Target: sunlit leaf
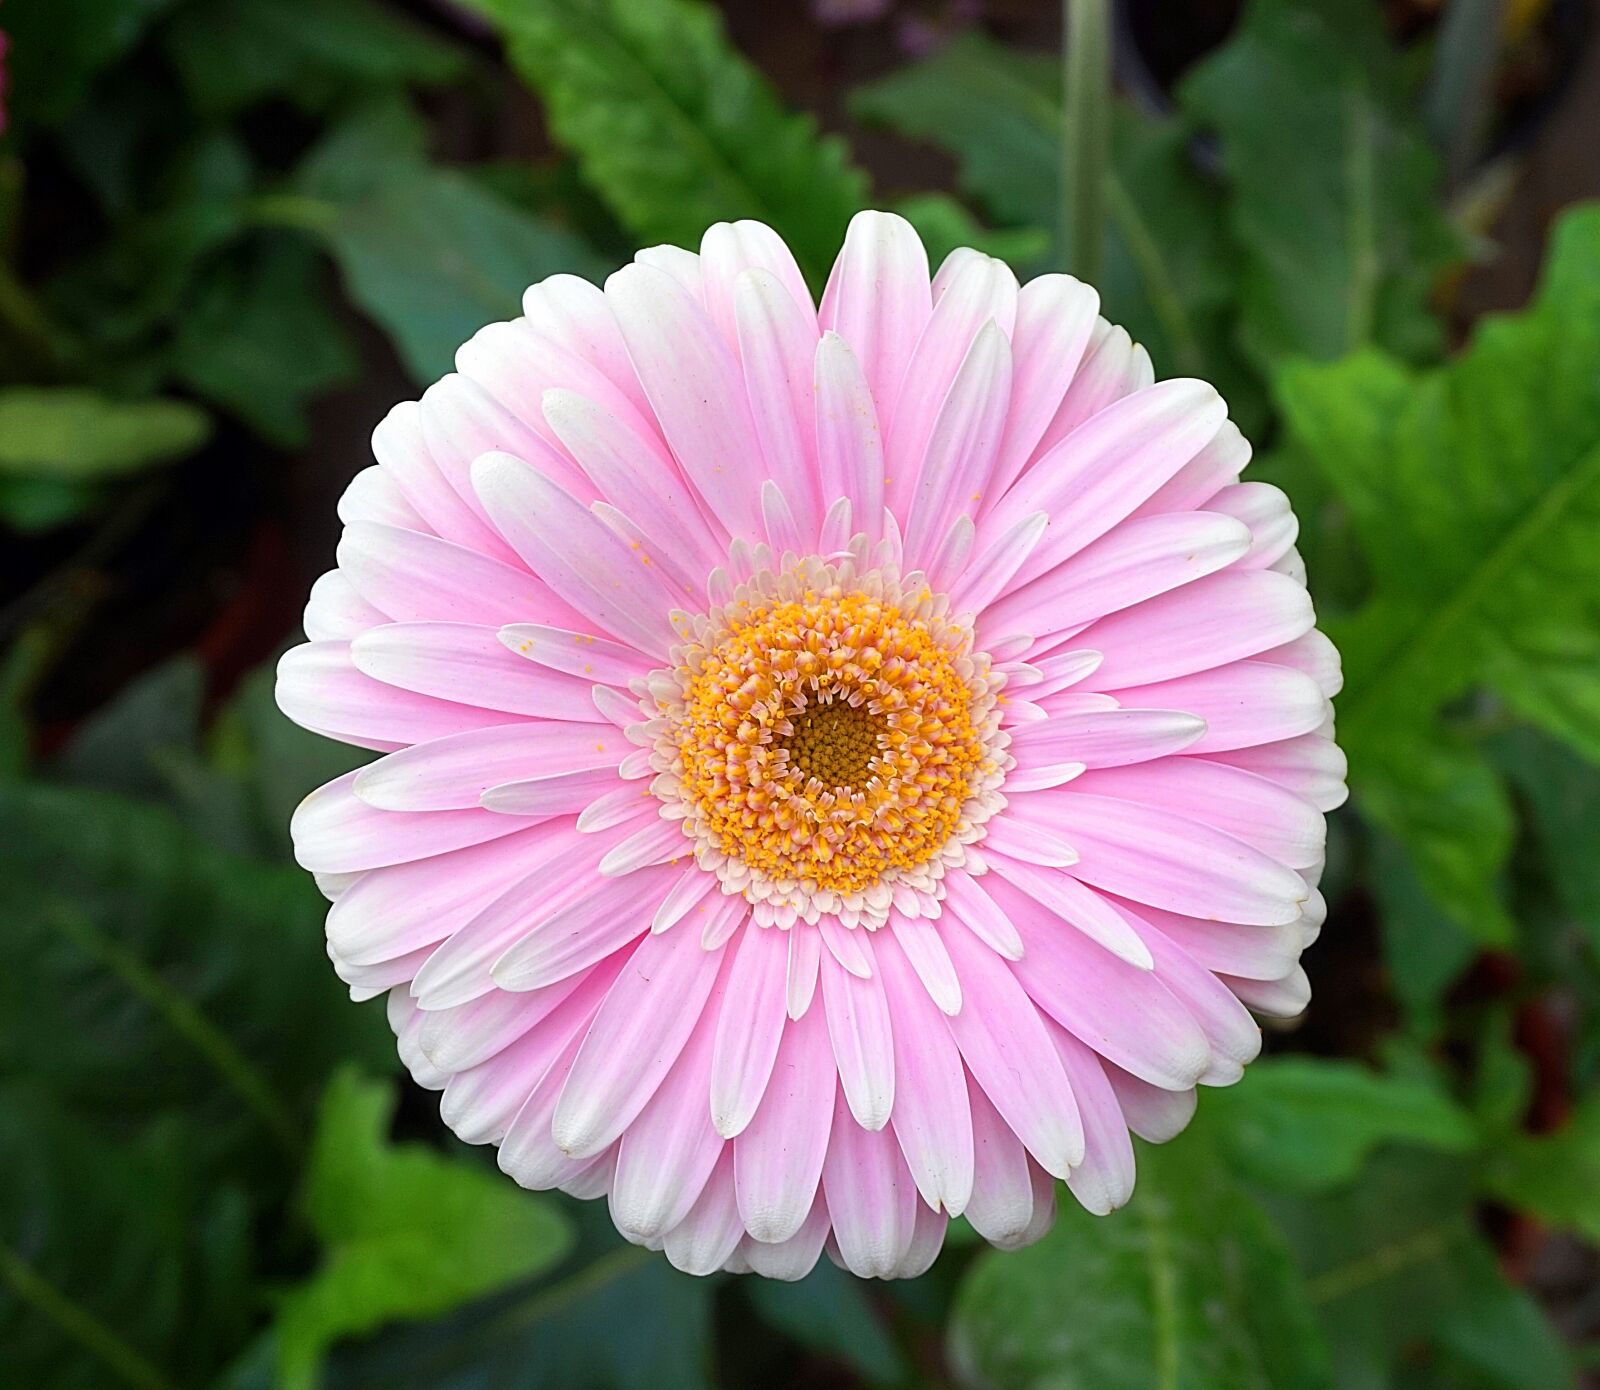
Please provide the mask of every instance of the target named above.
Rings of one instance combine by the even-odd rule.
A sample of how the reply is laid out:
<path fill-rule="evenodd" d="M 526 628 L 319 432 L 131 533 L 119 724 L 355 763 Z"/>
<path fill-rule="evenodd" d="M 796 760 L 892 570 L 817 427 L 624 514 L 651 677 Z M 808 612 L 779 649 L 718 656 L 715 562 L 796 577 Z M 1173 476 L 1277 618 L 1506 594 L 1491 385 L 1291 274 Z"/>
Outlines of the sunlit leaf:
<path fill-rule="evenodd" d="M 1435 1088 L 1406 1078 L 1378 1073 L 1353 1062 L 1297 1057 L 1276 1057 L 1257 1061 L 1238 1084 L 1206 1097 L 1226 1153 L 1245 1175 L 1258 1182 L 1295 1191 L 1322 1191 L 1354 1177 L 1375 1148 L 1399 1143 L 1455 1152 L 1473 1149 L 1480 1138 L 1470 1115 Z"/>
<path fill-rule="evenodd" d="M 583 176 L 641 242 L 669 242 L 696 249 L 705 226 L 720 220 L 754 218 L 774 226 L 786 239 L 817 288 L 838 250 L 848 218 L 864 203 L 867 185 L 836 136 L 819 136 L 813 117 L 786 112 L 765 78 L 730 46 L 715 8 L 701 0 L 469 0 L 502 27 L 513 67 L 541 95 L 556 140 L 579 156 Z"/>
<path fill-rule="evenodd" d="M 392 1088 L 345 1071 L 330 1083 L 308 1169 L 303 1204 L 309 1223 L 326 1248 L 318 1273 L 286 1297 L 278 1321 L 279 1364 L 286 1390 L 313 1386 L 322 1353 L 339 1337 L 368 1333 L 392 1320 L 437 1315 L 516 1280 L 530 1277 L 558 1262 L 571 1246 L 571 1230 L 550 1199 L 523 1191 L 473 1160 L 448 1158 L 419 1144 L 395 1144 L 387 1137 L 394 1104 Z"/>
<path fill-rule="evenodd" d="M 118 401 L 81 387 L 11 387 L 0 390 L 0 473 L 78 482 L 129 475 L 196 451 L 210 433 L 210 423 L 204 412 L 190 403 L 173 400 Z"/>
<path fill-rule="evenodd" d="M 950 1352 L 965 1384 L 1015 1390 L 1146 1390 L 1155 1385 L 1189 1390 L 1236 1390 L 1243 1386 L 1292 1386 L 1304 1390 L 1330 1386 L 1326 1350 L 1288 1253 L 1261 1209 L 1236 1183 L 1199 1132 L 1175 1145 L 1139 1150 L 1139 1185 L 1129 1205 L 1107 1217 L 1091 1217 L 1063 1194 L 1057 1225 L 1041 1242 L 1019 1252 L 982 1255 L 958 1295 L 950 1327 Z"/>

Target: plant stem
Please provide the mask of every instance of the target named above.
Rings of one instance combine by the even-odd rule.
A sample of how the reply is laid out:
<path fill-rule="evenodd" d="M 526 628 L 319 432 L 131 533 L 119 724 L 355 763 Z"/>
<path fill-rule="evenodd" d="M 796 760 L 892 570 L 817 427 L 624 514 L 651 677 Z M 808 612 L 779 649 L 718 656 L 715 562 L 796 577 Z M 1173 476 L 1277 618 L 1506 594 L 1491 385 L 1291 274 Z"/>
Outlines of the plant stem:
<path fill-rule="evenodd" d="M 1067 269 L 1086 283 L 1097 284 L 1101 270 L 1106 214 L 1106 181 L 1110 152 L 1110 68 L 1111 50 L 1108 0 L 1063 0 L 1063 154 L 1061 242 Z"/>
<path fill-rule="evenodd" d="M 19 1302 L 24 1303 L 74 1341 L 88 1350 L 124 1383 L 139 1390 L 174 1390 L 172 1381 L 93 1314 L 62 1292 L 5 1244 L 0 1244 L 0 1285 L 9 1289 Z"/>

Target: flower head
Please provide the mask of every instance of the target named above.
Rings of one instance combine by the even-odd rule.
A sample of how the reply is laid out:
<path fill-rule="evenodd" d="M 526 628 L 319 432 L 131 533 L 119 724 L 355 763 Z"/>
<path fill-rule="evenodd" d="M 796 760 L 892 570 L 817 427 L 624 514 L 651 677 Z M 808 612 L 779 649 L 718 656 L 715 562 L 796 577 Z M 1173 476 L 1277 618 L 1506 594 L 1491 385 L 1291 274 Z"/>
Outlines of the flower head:
<path fill-rule="evenodd" d="M 1057 1177 L 1095 1213 L 1123 1204 L 1134 1186 L 1131 1132 L 1163 1141 L 1187 1123 L 1199 1084 L 1229 1084 L 1260 1047 L 1254 1012 L 1296 1014 L 1309 994 L 1297 957 L 1320 927 L 1324 813 L 1342 799 L 1344 763 L 1330 736 L 1338 655 L 1315 627 L 1286 497 L 1241 475 L 1250 453 L 1214 390 L 1198 380 L 1155 382 L 1147 354 L 1099 316 L 1095 291 L 1062 274 L 1019 285 L 1003 263 L 958 250 L 934 276 L 908 223 L 869 212 L 855 218 L 818 310 L 781 239 L 752 222 L 712 227 L 698 254 L 653 247 L 600 288 L 560 275 L 529 290 L 523 319 L 486 328 L 460 350 L 457 371 L 389 415 L 343 501 L 338 566 L 314 585 L 300 645 L 280 665 L 279 704 L 302 725 L 385 755 L 308 796 L 292 824 L 298 856 L 330 897 L 329 954 L 357 998 L 385 993 L 402 1057 L 465 1141 L 498 1144 L 500 1166 L 524 1185 L 607 1199 L 618 1229 L 685 1268 L 801 1277 L 824 1250 L 858 1275 L 910 1276 L 931 1263 L 954 1214 L 1003 1247 L 1038 1239 L 1053 1219 Z"/>

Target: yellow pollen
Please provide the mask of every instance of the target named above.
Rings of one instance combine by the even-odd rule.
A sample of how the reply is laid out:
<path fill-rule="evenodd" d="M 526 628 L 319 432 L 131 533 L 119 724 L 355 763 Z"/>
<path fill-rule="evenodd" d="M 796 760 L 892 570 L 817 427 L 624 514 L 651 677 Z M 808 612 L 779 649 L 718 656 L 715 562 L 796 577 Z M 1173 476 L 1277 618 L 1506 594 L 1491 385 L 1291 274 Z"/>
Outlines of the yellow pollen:
<path fill-rule="evenodd" d="M 914 869 L 937 856 L 960 824 L 971 789 L 993 767 L 982 730 L 972 721 L 973 670 L 967 630 L 862 593 L 831 586 L 785 598 L 760 598 L 730 614 L 708 646 L 696 646 L 678 672 L 684 693 L 673 736 L 681 769 L 681 795 L 698 829 L 720 852 L 768 879 L 847 894 L 869 888 L 892 870 Z"/>

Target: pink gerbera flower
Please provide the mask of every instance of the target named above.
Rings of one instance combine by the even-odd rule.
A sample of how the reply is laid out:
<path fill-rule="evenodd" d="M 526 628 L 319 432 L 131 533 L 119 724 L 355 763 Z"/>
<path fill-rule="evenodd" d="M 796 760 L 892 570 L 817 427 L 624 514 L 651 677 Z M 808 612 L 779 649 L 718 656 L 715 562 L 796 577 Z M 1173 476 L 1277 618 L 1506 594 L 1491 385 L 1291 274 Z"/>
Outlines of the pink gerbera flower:
<path fill-rule="evenodd" d="M 1287 498 L 1268 484 L 1238 481 L 1250 452 L 1213 388 L 1194 379 L 1155 383 L 1147 354 L 1099 316 L 1096 292 L 1064 274 L 1019 283 L 1000 261 L 962 249 L 934 275 L 908 223 L 864 212 L 853 222 L 818 311 L 785 244 L 759 223 L 713 226 L 698 254 L 657 246 L 597 287 L 560 275 L 528 290 L 524 319 L 485 327 L 458 354 L 459 371 L 390 413 L 342 503 L 338 566 L 313 587 L 302 644 L 281 662 L 278 702 L 301 725 L 386 755 L 308 796 L 293 820 L 296 853 L 330 897 L 329 954 L 358 999 L 385 992 L 401 1055 L 462 1140 L 499 1145 L 499 1165 L 523 1185 L 607 1199 L 618 1229 L 684 1268 L 802 1277 L 824 1250 L 860 1276 L 912 1276 L 929 1266 L 953 1214 L 1002 1247 L 1037 1240 L 1053 1220 L 1057 1177 L 1094 1213 L 1125 1203 L 1135 1182 L 1129 1130 L 1159 1142 L 1184 1127 L 1200 1084 L 1229 1084 L 1260 1047 L 1252 1012 L 1292 1016 L 1309 998 L 1298 956 L 1320 925 L 1324 815 L 1345 793 L 1329 712 L 1339 661 L 1314 624 Z"/>

